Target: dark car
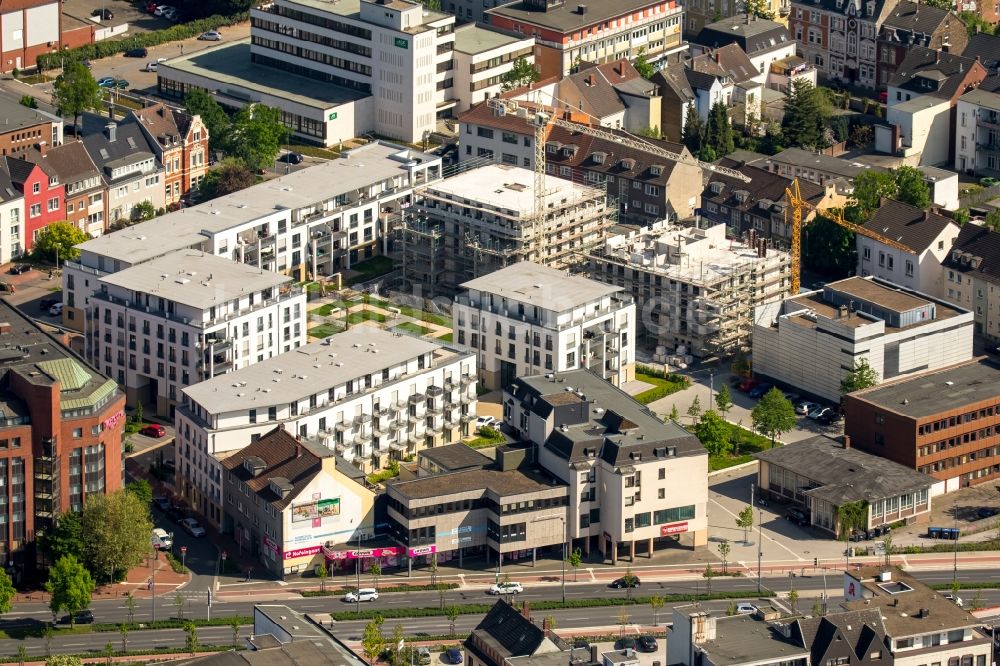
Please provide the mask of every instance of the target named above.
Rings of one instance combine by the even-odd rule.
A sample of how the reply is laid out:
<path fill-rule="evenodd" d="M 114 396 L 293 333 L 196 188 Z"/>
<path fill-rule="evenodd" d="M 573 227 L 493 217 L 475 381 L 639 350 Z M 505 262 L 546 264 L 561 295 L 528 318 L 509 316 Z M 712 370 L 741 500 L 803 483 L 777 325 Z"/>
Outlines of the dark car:
<path fill-rule="evenodd" d="M 976 513 L 977 517 L 980 519 L 988 518 L 997 515 L 998 509 L 991 507 L 983 507 L 978 509 Z"/>
<path fill-rule="evenodd" d="M 753 387 L 748 393 L 749 397 L 756 399 L 762 398 L 765 394 L 773 388 L 773 385 L 768 383 L 760 383 Z"/>
<path fill-rule="evenodd" d="M 170 518 L 178 522 L 184 520 L 187 516 L 187 511 L 185 508 L 175 505 L 171 505 L 167 513 Z"/>
<path fill-rule="evenodd" d="M 638 646 L 637 645 L 637 640 L 633 637 L 622 637 L 615 642 L 615 650 L 625 650 L 629 649 L 636 650 Z"/>
<path fill-rule="evenodd" d="M 610 587 L 618 589 L 630 587 L 632 588 L 636 588 L 640 586 L 640 579 L 636 576 L 633 575 L 628 578 L 624 576 L 612 581 Z"/>
<path fill-rule="evenodd" d="M 19 275 L 28 272 L 33 269 L 30 264 L 16 264 L 10 268 L 8 272 L 13 275 Z"/>
<path fill-rule="evenodd" d="M 460 648 L 448 648 L 444 655 L 446 663 L 457 665 L 463 664 L 464 660 Z"/>
<path fill-rule="evenodd" d="M 98 9 L 93 10 L 91 16 L 100 18 L 104 20 L 109 20 L 113 18 L 113 13 L 111 10 L 98 8 Z"/>
<path fill-rule="evenodd" d="M 281 157 L 281 161 L 291 164 L 296 165 L 300 164 L 304 161 L 304 157 L 302 154 L 295 152 L 290 152 L 285 154 Z"/>
<path fill-rule="evenodd" d="M 817 420 L 824 425 L 830 425 L 838 423 L 842 420 L 842 416 L 838 410 L 830 408 Z"/>
<path fill-rule="evenodd" d="M 78 612 L 75 619 L 76 623 L 85 624 L 92 624 L 94 621 L 94 616 L 93 612 L 89 609 L 85 609 Z"/>
<path fill-rule="evenodd" d="M 641 652 L 653 652 L 657 651 L 658 647 L 655 637 L 647 635 L 643 635 L 638 640 L 638 650 Z"/>
<path fill-rule="evenodd" d="M 53 305 L 57 303 L 61 302 L 61 299 L 48 298 L 44 298 L 40 300 L 38 305 L 41 312 L 48 312 L 49 308 Z"/>
<path fill-rule="evenodd" d="M 165 512 L 169 512 L 170 508 L 170 503 L 168 498 L 164 496 L 157 496 L 153 498 L 153 504 L 161 510 Z"/>
<path fill-rule="evenodd" d="M 787 511 L 785 515 L 786 519 L 798 525 L 803 526 L 808 525 L 809 523 L 808 517 L 804 511 L 793 508 Z"/>
<path fill-rule="evenodd" d="M 574 650 L 575 649 L 589 650 L 590 646 L 589 642 L 583 637 L 576 637 L 573 642 L 572 646 Z"/>
<path fill-rule="evenodd" d="M 144 58 L 148 57 L 148 49 L 143 47 L 136 47 L 138 48 L 129 49 L 124 53 L 125 57 L 136 58 Z"/>

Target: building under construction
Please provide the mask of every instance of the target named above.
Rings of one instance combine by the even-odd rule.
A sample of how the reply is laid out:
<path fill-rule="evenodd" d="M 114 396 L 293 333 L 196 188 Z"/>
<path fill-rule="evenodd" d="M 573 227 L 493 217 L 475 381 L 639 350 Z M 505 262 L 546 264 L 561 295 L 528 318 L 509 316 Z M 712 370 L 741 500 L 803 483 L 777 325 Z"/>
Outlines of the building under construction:
<path fill-rule="evenodd" d="M 756 306 L 787 297 L 791 290 L 790 254 L 772 248 L 752 230 L 744 242 L 727 239 L 725 225 L 719 224 L 704 229 L 674 226 L 666 222 L 659 222 L 647 227 L 611 236 L 589 255 L 591 278 L 626 288 L 636 299 L 641 336 L 645 336 L 648 345 L 662 346 L 669 355 L 704 357 L 729 355 L 749 350 L 753 311 Z"/>
<path fill-rule="evenodd" d="M 398 250 L 405 278 L 428 289 L 427 297 L 453 294 L 461 283 L 521 261 L 530 261 L 559 269 L 584 260 L 585 255 L 603 242 L 607 231 L 615 222 L 614 207 L 607 207 L 604 188 L 580 184 L 548 175 L 544 177 L 544 191 L 541 202 L 536 200 L 535 175 L 531 170 L 503 164 L 488 164 L 464 172 L 429 186 L 418 193 L 413 205 L 407 209 L 399 233 Z M 540 203 L 543 214 L 537 215 Z"/>

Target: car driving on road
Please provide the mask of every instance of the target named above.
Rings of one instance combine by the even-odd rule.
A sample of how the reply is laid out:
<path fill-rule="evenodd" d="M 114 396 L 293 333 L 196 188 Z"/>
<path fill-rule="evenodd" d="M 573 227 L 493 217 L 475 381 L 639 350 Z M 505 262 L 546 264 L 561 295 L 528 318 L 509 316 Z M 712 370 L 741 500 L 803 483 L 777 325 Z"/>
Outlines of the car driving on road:
<path fill-rule="evenodd" d="M 503 582 L 492 585 L 487 592 L 492 595 L 513 594 L 518 594 L 523 592 L 523 586 L 518 582 Z"/>

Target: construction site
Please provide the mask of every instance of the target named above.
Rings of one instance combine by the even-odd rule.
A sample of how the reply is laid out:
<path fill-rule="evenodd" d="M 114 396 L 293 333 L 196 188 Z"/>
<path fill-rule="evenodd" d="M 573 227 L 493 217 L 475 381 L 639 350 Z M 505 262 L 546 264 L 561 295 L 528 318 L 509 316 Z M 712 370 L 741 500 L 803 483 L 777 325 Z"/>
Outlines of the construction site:
<path fill-rule="evenodd" d="M 404 277 L 414 284 L 422 284 L 429 292 L 425 297 L 454 294 L 462 283 L 519 262 L 529 261 L 555 268 L 563 268 L 584 261 L 584 256 L 603 241 L 609 228 L 615 224 L 615 208 L 608 206 L 603 186 L 586 185 L 548 175 L 541 177 L 531 170 L 504 164 L 488 164 L 472 168 L 420 190 L 399 228 L 397 248 Z M 542 182 L 541 196 L 536 196 L 537 182 Z"/>
<path fill-rule="evenodd" d="M 622 287 L 635 298 L 640 326 L 639 335 L 648 347 L 656 346 L 663 362 L 690 363 L 693 357 L 721 357 L 749 351 L 753 311 L 758 305 L 786 298 L 791 292 L 792 271 L 790 254 L 770 247 L 769 242 L 751 230 L 743 241 L 727 239 L 725 224 L 719 224 L 704 228 L 676 226 L 664 221 L 634 231 L 628 230 L 609 237 L 589 254 L 589 272 L 593 279 Z"/>

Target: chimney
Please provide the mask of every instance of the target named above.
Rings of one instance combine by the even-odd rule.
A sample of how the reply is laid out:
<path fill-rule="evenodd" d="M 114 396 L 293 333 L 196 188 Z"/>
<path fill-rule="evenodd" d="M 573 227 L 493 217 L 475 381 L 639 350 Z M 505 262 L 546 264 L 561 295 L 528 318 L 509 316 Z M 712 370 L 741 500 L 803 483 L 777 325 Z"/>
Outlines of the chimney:
<path fill-rule="evenodd" d="M 588 9 L 587 5 L 583 4 L 579 4 L 577 7 L 577 13 L 580 15 L 584 15 L 586 14 Z"/>
<path fill-rule="evenodd" d="M 720 56 L 718 50 L 717 50 L 713 52 L 713 56 L 716 63 L 720 63 Z"/>
<path fill-rule="evenodd" d="M 43 157 L 47 154 L 47 142 L 42 141 L 34 145 L 35 147 Z"/>
<path fill-rule="evenodd" d="M 940 50 L 935 50 L 935 64 L 939 64 L 940 62 Z"/>
<path fill-rule="evenodd" d="M 599 663 L 598 654 L 598 646 L 595 644 L 590 646 L 590 659 L 591 663 Z"/>
<path fill-rule="evenodd" d="M 116 134 L 117 124 L 114 122 L 109 122 L 105 127 L 105 132 L 108 139 L 112 143 L 116 141 Z"/>
<path fill-rule="evenodd" d="M 618 75 L 623 77 L 625 74 L 624 65 L 624 61 L 619 61 L 615 66 L 614 70 Z"/>
<path fill-rule="evenodd" d="M 851 438 L 850 436 L 845 434 L 842 439 L 843 448 L 846 449 L 851 449 Z"/>
<path fill-rule="evenodd" d="M 295 458 L 300 458 L 302 455 L 302 449 L 301 444 L 298 443 L 299 440 L 297 440 L 295 448 Z"/>

